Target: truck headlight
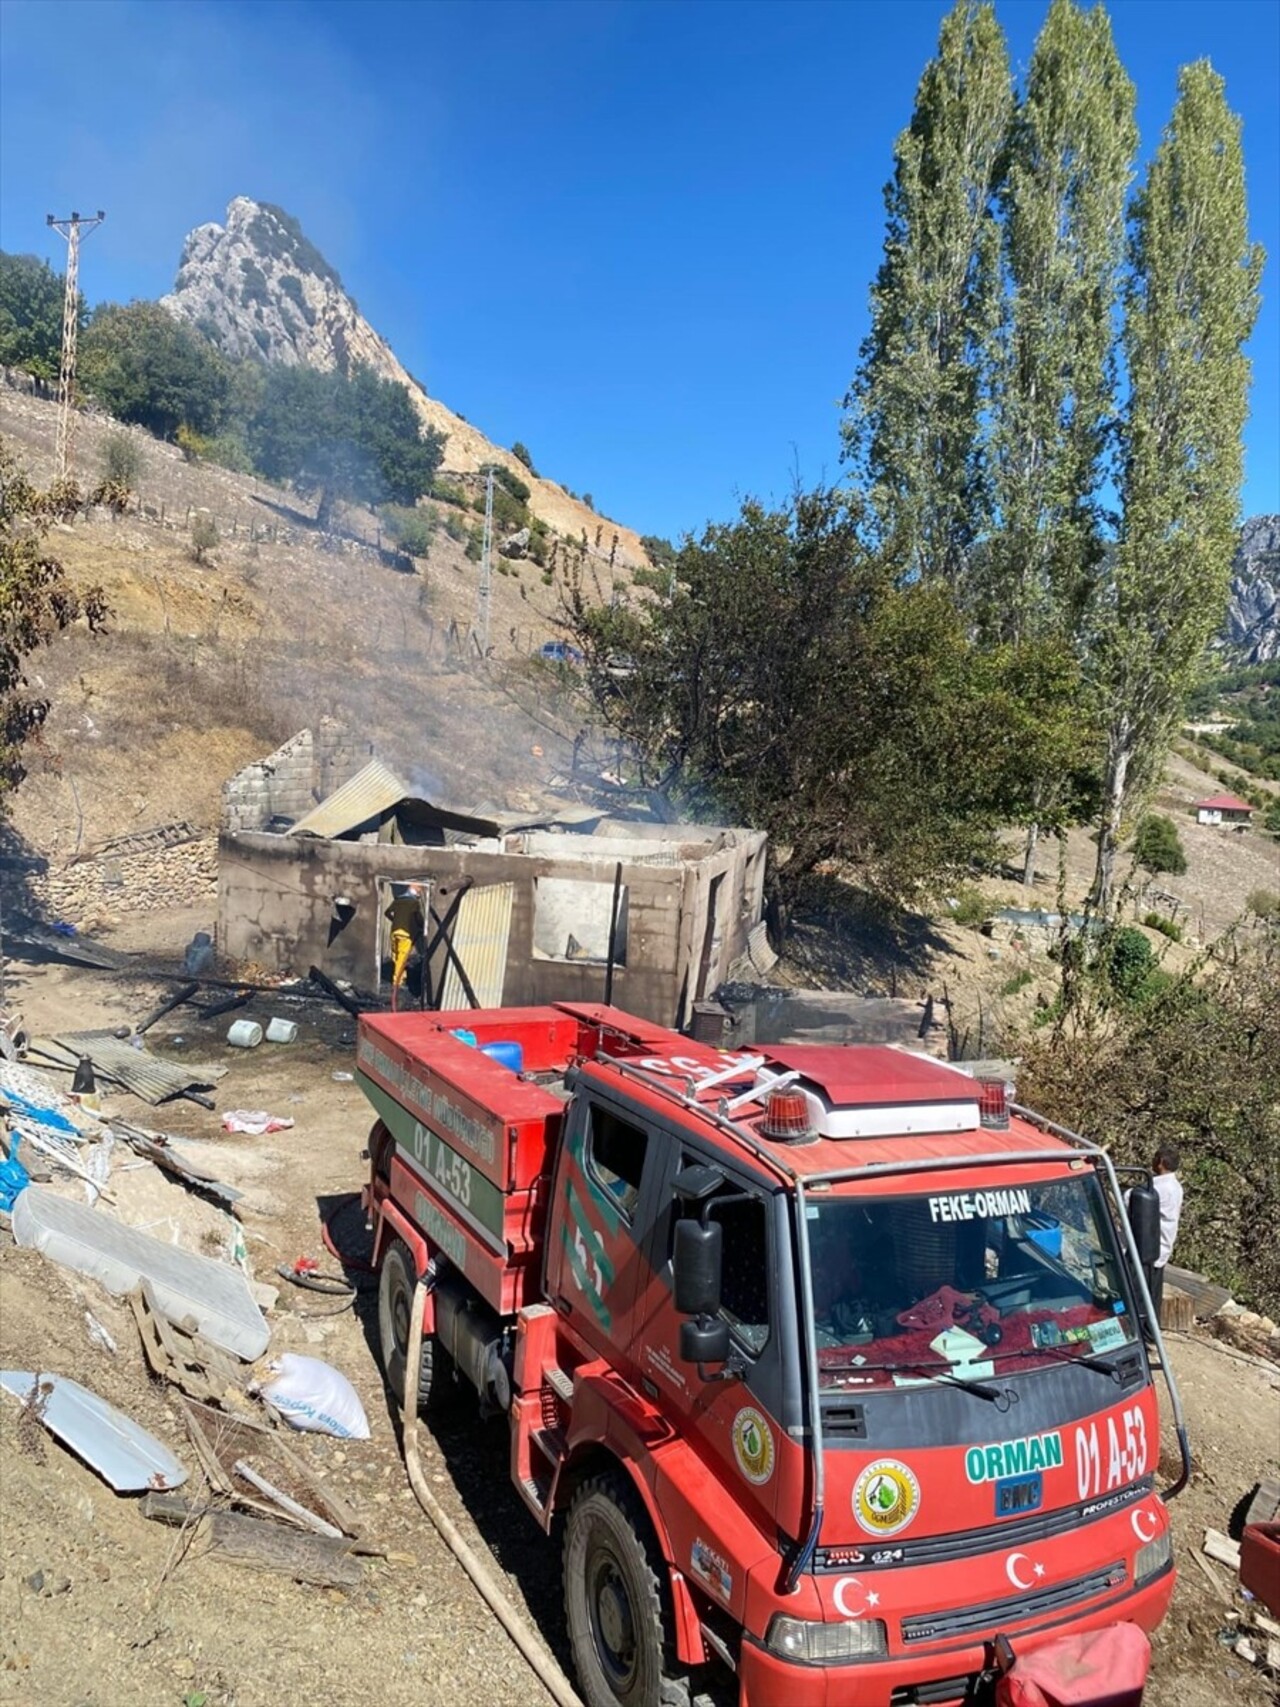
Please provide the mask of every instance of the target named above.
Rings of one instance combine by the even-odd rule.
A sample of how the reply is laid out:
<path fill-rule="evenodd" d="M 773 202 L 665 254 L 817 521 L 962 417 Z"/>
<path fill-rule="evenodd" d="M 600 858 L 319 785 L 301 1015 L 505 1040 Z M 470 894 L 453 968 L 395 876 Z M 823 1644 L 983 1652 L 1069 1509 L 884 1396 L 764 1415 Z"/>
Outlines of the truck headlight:
<path fill-rule="evenodd" d="M 1157 1574 L 1170 1563 L 1172 1556 L 1172 1544 L 1171 1529 L 1166 1529 L 1164 1533 L 1140 1548 L 1136 1556 L 1134 1569 L 1135 1585 L 1139 1586 Z"/>
<path fill-rule="evenodd" d="M 881 1657 L 887 1654 L 887 1625 L 879 1619 L 832 1623 L 810 1622 L 776 1614 L 768 1627 L 765 1646 L 782 1657 L 796 1662 L 820 1665 L 834 1665 Z"/>

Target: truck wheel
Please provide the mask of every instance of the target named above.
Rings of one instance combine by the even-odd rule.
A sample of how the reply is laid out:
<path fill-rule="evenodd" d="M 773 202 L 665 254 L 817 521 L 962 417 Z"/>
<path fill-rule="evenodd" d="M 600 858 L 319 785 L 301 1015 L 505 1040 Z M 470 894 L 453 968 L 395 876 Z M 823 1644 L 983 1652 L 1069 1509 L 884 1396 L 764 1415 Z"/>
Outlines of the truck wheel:
<path fill-rule="evenodd" d="M 388 1245 L 382 1261 L 379 1286 L 379 1333 L 384 1372 L 392 1393 L 403 1407 L 407 1350 L 413 1297 L 416 1287 L 416 1269 L 410 1252 L 403 1241 L 397 1238 Z M 452 1361 L 439 1344 L 435 1334 L 423 1333 L 418 1385 L 418 1411 L 438 1410 L 453 1392 L 455 1381 Z"/>
<path fill-rule="evenodd" d="M 568 1512 L 563 1553 L 564 1592 L 569 1636 L 581 1692 L 588 1707 L 690 1707 L 687 1680 L 678 1675 L 666 1608 L 665 1569 L 647 1515 L 633 1489 L 620 1474 L 608 1473 L 587 1479 L 577 1492 Z"/>

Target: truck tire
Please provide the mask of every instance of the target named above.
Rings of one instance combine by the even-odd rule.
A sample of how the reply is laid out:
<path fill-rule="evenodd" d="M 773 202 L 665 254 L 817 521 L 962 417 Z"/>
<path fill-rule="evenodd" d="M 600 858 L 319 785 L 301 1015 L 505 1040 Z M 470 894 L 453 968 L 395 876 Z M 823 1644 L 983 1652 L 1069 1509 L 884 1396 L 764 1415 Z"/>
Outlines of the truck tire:
<path fill-rule="evenodd" d="M 579 1487 L 567 1515 L 563 1554 L 563 1580 L 568 1632 L 581 1694 L 587 1707 L 691 1707 L 688 1680 L 680 1674 L 672 1640 L 665 1568 L 646 1511 L 623 1474 L 612 1472 L 591 1477 Z"/>
<path fill-rule="evenodd" d="M 403 1407 L 407 1347 L 413 1297 L 416 1286 L 416 1268 L 410 1251 L 402 1240 L 395 1238 L 389 1244 L 384 1255 L 380 1272 L 378 1322 L 383 1367 L 388 1386 Z M 418 1385 L 418 1410 L 440 1410 L 454 1394 L 456 1382 L 452 1361 L 432 1333 L 423 1333 Z"/>

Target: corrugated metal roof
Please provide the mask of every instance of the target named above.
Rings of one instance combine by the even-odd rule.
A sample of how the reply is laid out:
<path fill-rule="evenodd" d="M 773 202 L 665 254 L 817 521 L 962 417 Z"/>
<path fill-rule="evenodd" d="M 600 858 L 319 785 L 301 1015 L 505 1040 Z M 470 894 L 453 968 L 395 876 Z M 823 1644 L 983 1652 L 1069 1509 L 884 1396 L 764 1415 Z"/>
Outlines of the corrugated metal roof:
<path fill-rule="evenodd" d="M 515 884 L 505 883 L 471 888 L 463 897 L 452 934 L 452 947 L 463 965 L 480 1008 L 500 1007 L 502 1002 Z M 449 957 L 439 1005 L 443 1011 L 469 1007 L 455 961 Z"/>
<path fill-rule="evenodd" d="M 227 1068 L 218 1066 L 174 1063 L 152 1055 L 144 1048 L 134 1048 L 129 1041 L 116 1038 L 110 1031 L 88 1031 L 58 1034 L 53 1045 L 72 1057 L 72 1063 L 87 1054 L 97 1070 L 154 1106 L 183 1094 L 190 1089 L 212 1087 L 225 1076 Z"/>
<path fill-rule="evenodd" d="M 312 835 L 332 840 L 380 817 L 409 795 L 407 785 L 379 759 L 372 759 L 352 778 L 292 826 L 286 833 L 290 835 Z"/>

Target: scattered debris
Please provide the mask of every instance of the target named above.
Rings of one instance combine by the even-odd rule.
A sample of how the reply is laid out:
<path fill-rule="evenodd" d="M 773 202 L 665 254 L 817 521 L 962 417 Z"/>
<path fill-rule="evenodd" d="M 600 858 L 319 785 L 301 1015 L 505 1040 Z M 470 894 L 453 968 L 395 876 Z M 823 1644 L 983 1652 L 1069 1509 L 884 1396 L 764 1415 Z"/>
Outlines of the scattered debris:
<path fill-rule="evenodd" d="M 1206 1529 L 1203 1550 L 1208 1557 L 1228 1566 L 1233 1570 L 1238 1571 L 1240 1562 L 1240 1544 L 1222 1532 L 1213 1528 Z"/>
<path fill-rule="evenodd" d="M 283 1513 L 292 1521 L 309 1525 L 276 1502 L 265 1504 L 256 1496 L 263 1491 L 241 1469 L 250 1466 L 261 1480 L 269 1472 L 272 1490 L 357 1542 L 363 1550 L 372 1550 L 363 1533 L 363 1526 L 345 1500 L 316 1479 L 278 1431 L 267 1428 L 255 1418 L 231 1417 L 188 1399 L 184 1408 L 190 1439 L 213 1490 L 250 1510 L 279 1520 Z"/>
<path fill-rule="evenodd" d="M 222 1119 L 223 1128 L 226 1132 L 259 1135 L 273 1133 L 293 1128 L 295 1121 L 290 1117 L 276 1117 L 266 1111 L 237 1109 L 224 1112 Z"/>
<path fill-rule="evenodd" d="M 10 948 L 23 948 L 34 951 L 37 956 L 64 960 L 99 970 L 122 970 L 131 966 L 132 956 L 110 949 L 78 934 L 72 926 L 50 926 L 24 917 L 6 914 L 4 928 L 5 943 Z"/>
<path fill-rule="evenodd" d="M 238 1214 L 235 1205 L 241 1200 L 243 1193 L 219 1180 L 173 1147 L 174 1141 L 167 1135 L 113 1117 L 111 1130 L 137 1153 L 146 1157 L 162 1170 L 198 1194 L 214 1200 L 233 1214 Z"/>
<path fill-rule="evenodd" d="M 288 1576 L 297 1581 L 341 1588 L 357 1587 L 363 1578 L 363 1566 L 351 1554 L 349 1542 L 288 1529 L 277 1523 L 225 1512 L 215 1512 L 205 1520 L 208 1526 L 208 1550 L 230 1563 Z"/>
<path fill-rule="evenodd" d="M 20 1194 L 13 1208 L 13 1234 L 18 1246 L 37 1249 L 51 1260 L 96 1278 L 115 1294 L 127 1294 L 148 1280 L 158 1307 L 171 1321 L 191 1318 L 205 1338 L 251 1363 L 267 1349 L 270 1333 L 242 1271 L 228 1264 L 182 1250 L 33 1184 Z"/>
<path fill-rule="evenodd" d="M 290 1425 L 300 1430 L 327 1433 L 341 1438 L 366 1440 L 370 1438 L 369 1425 L 359 1398 L 351 1384 L 340 1372 L 321 1360 L 285 1352 L 269 1366 L 276 1378 L 262 1390 L 262 1396 L 275 1407 Z"/>
<path fill-rule="evenodd" d="M 116 1356 L 118 1352 L 117 1343 L 107 1328 L 89 1311 L 85 1311 L 84 1317 L 90 1341 L 111 1356 Z"/>
<path fill-rule="evenodd" d="M 177 1387 L 189 1397 L 228 1407 L 249 1406 L 240 1368 L 221 1350 L 198 1333 L 193 1322 L 171 1323 L 156 1305 L 150 1285 L 144 1282 L 128 1299 L 139 1331 L 146 1360 L 153 1373 Z"/>
<path fill-rule="evenodd" d="M 243 1460 L 237 1460 L 234 1467 L 236 1475 L 256 1489 L 271 1502 L 310 1531 L 334 1539 L 342 1539 L 342 1530 L 320 1518 L 272 1484 Z"/>
<path fill-rule="evenodd" d="M 178 1097 L 187 1097 L 211 1109 L 213 1102 L 197 1093 L 215 1086 L 225 1076 L 226 1068 L 220 1066 L 171 1063 L 116 1037 L 112 1031 L 91 1030 L 60 1034 L 51 1044 L 41 1041 L 38 1050 L 60 1065 L 59 1054 L 70 1058 L 68 1064 L 74 1067 L 82 1055 L 90 1056 L 97 1075 L 120 1085 L 153 1106 Z"/>
<path fill-rule="evenodd" d="M 99 1473 L 116 1492 L 175 1488 L 187 1480 L 187 1471 L 167 1447 L 98 1396 L 65 1376 L 23 1371 L 0 1371 L 0 1387 L 18 1399 L 46 1429 Z"/>
<path fill-rule="evenodd" d="M 198 980 L 184 984 L 154 1007 L 134 1028 L 134 1035 L 141 1036 L 159 1020 L 174 1009 L 190 1000 L 198 991 L 200 987 Z"/>

